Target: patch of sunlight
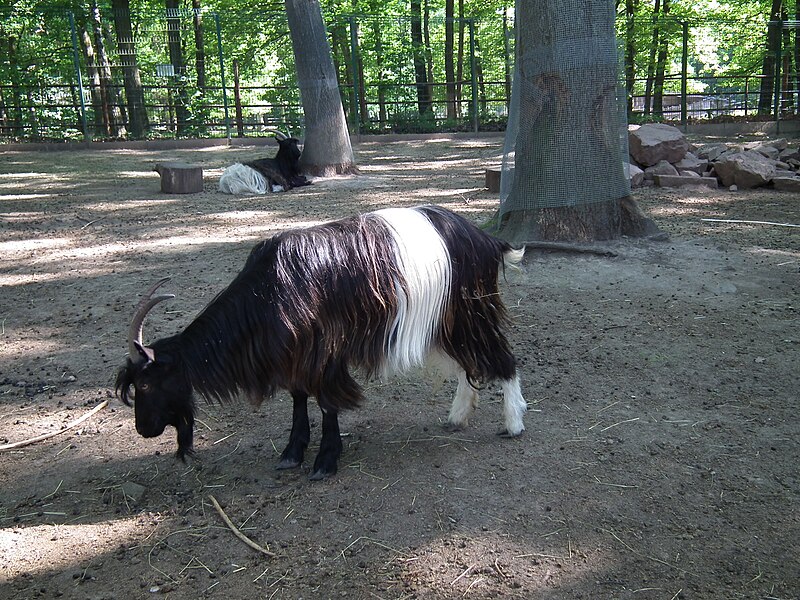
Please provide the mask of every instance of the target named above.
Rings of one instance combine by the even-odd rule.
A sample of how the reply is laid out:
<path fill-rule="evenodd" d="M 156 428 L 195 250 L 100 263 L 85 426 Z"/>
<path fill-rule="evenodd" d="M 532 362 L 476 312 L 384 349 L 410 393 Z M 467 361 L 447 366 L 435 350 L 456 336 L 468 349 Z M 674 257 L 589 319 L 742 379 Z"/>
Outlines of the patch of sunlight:
<path fill-rule="evenodd" d="M 648 207 L 647 212 L 653 216 L 688 216 L 700 214 L 706 217 L 718 215 L 721 215 L 722 213 L 711 211 L 705 208 L 686 206 L 664 206 L 662 207 Z"/>
<path fill-rule="evenodd" d="M 131 208 L 141 208 L 156 207 L 161 208 L 166 205 L 179 203 L 180 199 L 178 198 L 173 199 L 159 198 L 160 199 L 142 200 L 127 199 L 123 202 L 108 201 L 96 203 L 88 203 L 84 205 L 85 209 L 89 210 L 111 212 L 129 212 Z"/>
<path fill-rule="evenodd" d="M 273 211 L 249 211 L 236 211 L 217 213 L 210 217 L 219 220 L 234 220 L 263 219 L 276 219 L 278 218 Z"/>
<path fill-rule="evenodd" d="M 61 570 L 84 562 L 88 559 L 106 554 L 123 545 L 128 545 L 135 541 L 145 537 L 148 523 L 142 516 L 89 524 L 51 525 L 38 525 L 27 527 L 15 527 L 0 530 L 0 554 L 3 558 L 0 562 L 0 582 L 8 582 L 25 572 L 33 575 Z"/>
<path fill-rule="evenodd" d="M 50 180 L 57 179 L 59 175 L 51 173 L 29 172 L 21 172 L 17 173 L 0 173 L 0 183 L 4 180 L 13 181 L 28 180 L 37 179 Z"/>
<path fill-rule="evenodd" d="M 511 574 L 528 594 L 536 588 L 550 588 L 560 582 L 552 577 L 556 572 L 570 580 L 601 576 L 609 567 L 609 557 L 602 555 L 596 546 L 576 547 L 570 537 L 561 530 L 557 529 L 532 539 L 519 541 L 493 533 L 472 532 L 467 535 L 456 533 L 438 538 L 399 556 L 405 578 L 432 589 L 452 589 L 454 597 L 462 597 L 473 591 L 482 597 L 503 597 L 504 582 Z M 359 538 L 362 543 L 379 543 L 367 538 Z M 452 560 L 455 547 L 460 560 Z M 391 548 L 391 541 L 383 546 Z"/>
<path fill-rule="evenodd" d="M 18 212 L 3 213 L 3 220 L 10 222 L 24 222 L 33 219 L 40 219 L 45 217 L 46 213 L 41 211 L 31 212 L 22 212 L 18 211 Z M 0 196 L 0 199 L 4 199 L 5 197 Z"/>
<path fill-rule="evenodd" d="M 0 331 L 3 335 L 3 343 L 0 347 L 0 357 L 3 357 L 4 362 L 14 360 L 18 361 L 30 356 L 40 357 L 54 354 L 63 349 L 63 334 L 52 328 L 39 328 L 34 332 L 15 330 L 15 324 L 4 318 L 0 318 Z M 11 339 L 18 333 L 28 336 L 21 339 Z M 43 339 L 47 337 L 52 339 Z"/>
<path fill-rule="evenodd" d="M 37 199 L 52 198 L 54 194 L 37 194 L 33 193 L 29 194 L 4 194 L 0 193 L 0 200 L 7 201 L 32 200 Z"/>
<path fill-rule="evenodd" d="M 777 264 L 780 266 L 796 264 L 796 260 L 800 258 L 800 251 L 783 250 L 763 248 L 761 247 L 753 247 L 744 251 L 758 255 L 778 258 L 784 261 Z"/>
<path fill-rule="evenodd" d="M 65 273 L 59 272 L 57 273 L 33 273 L 11 274 L 4 274 L 0 275 L 0 287 L 6 287 L 26 285 L 36 283 L 40 283 L 59 280 L 65 278 Z"/>
<path fill-rule="evenodd" d="M 71 241 L 67 238 L 51 238 L 49 239 L 30 239 L 4 242 L 0 242 L 0 253 L 4 253 L 48 249 L 59 248 L 70 245 Z"/>
<path fill-rule="evenodd" d="M 426 190 L 426 195 L 432 197 L 449 197 L 459 195 L 465 198 L 467 194 L 474 193 L 477 191 L 482 191 L 475 187 L 470 187 L 468 188 L 461 188 L 445 189 L 433 190 L 435 189 Z"/>
<path fill-rule="evenodd" d="M 115 175 L 119 177 L 126 178 L 134 178 L 138 179 L 144 177 L 150 177 L 157 178 L 158 174 L 151 170 L 142 170 L 138 171 L 116 171 Z"/>

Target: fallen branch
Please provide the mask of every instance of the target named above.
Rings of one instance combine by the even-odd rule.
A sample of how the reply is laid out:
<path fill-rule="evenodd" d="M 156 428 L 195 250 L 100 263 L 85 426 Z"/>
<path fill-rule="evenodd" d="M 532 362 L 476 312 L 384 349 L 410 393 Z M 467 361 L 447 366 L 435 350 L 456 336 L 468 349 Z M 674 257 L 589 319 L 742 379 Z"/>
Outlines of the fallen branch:
<path fill-rule="evenodd" d="M 782 223 L 752 220 L 721 219 L 702 218 L 701 221 L 708 222 L 725 223 L 748 224 L 752 224 L 777 226 L 796 228 L 800 228 L 799 224 Z"/>
<path fill-rule="evenodd" d="M 70 423 L 64 428 L 60 430 L 40 435 L 30 439 L 3 445 L 0 445 L 0 451 L 17 448 L 33 444 L 61 434 L 77 426 L 107 406 L 110 401 L 105 400 L 89 412 L 81 417 Z"/>
<path fill-rule="evenodd" d="M 258 551 L 270 557 L 275 558 L 277 555 L 259 545 L 243 534 L 231 521 L 221 507 L 213 495 L 209 495 L 209 498 L 212 504 L 220 516 L 228 527 L 240 540 L 253 549 Z"/>
<path fill-rule="evenodd" d="M 580 245 L 563 242 L 537 241 L 530 241 L 523 244 L 526 249 L 546 250 L 568 252 L 593 254 L 601 256 L 608 256 L 613 257 L 618 256 L 616 252 L 606 249 Z"/>

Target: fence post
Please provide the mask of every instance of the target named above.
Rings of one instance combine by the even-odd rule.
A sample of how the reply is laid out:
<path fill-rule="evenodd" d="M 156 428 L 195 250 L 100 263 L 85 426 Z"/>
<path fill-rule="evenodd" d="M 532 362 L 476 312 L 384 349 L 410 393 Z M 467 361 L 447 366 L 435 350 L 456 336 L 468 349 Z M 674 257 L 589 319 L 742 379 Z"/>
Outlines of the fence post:
<path fill-rule="evenodd" d="M 229 111 L 224 66 L 224 56 L 222 46 L 222 39 L 220 21 L 218 13 L 214 13 L 218 50 L 220 74 L 223 98 L 224 116 L 227 138 L 230 142 L 231 136 L 231 125 L 229 115 Z"/>
<path fill-rule="evenodd" d="M 81 122 L 85 141 L 89 142 L 91 139 L 88 129 L 84 92 L 80 64 L 76 27 L 73 11 L 68 11 L 73 53 L 73 64 L 78 83 L 81 112 Z"/>
<path fill-rule="evenodd" d="M 355 117 L 355 131 L 356 135 L 360 135 L 362 118 L 360 107 L 359 87 L 360 83 L 358 66 L 359 64 L 358 50 L 357 29 L 356 18 L 350 15 L 349 22 L 351 53 L 351 65 L 353 76 L 353 114 Z"/>
<path fill-rule="evenodd" d="M 687 100 L 688 78 L 688 21 L 682 21 L 682 46 L 681 69 L 681 122 L 686 132 L 688 124 L 688 109 Z"/>
<path fill-rule="evenodd" d="M 237 133 L 238 138 L 244 137 L 243 120 L 243 116 L 240 91 L 240 82 L 239 63 L 238 59 L 234 59 L 232 63 L 234 82 L 234 92 L 235 114 Z"/>
<path fill-rule="evenodd" d="M 475 52 L 476 51 L 475 36 L 475 23 L 474 19 L 466 19 L 469 26 L 470 38 L 470 61 L 472 98 L 473 126 L 474 133 L 478 133 L 479 129 L 478 100 L 477 77 L 477 68 Z"/>

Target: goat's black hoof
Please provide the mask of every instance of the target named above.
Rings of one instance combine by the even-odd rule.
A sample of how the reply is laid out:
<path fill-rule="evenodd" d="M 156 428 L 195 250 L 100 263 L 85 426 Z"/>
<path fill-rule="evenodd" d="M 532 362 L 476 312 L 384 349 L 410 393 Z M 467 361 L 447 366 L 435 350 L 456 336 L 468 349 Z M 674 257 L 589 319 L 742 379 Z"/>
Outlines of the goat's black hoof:
<path fill-rule="evenodd" d="M 503 429 L 497 433 L 498 436 L 503 438 L 510 439 L 516 438 L 521 436 L 524 431 L 524 429 L 519 432 L 520 433 L 512 434 L 506 429 Z"/>
<path fill-rule="evenodd" d="M 325 479 L 335 474 L 337 471 L 328 471 L 319 469 L 315 471 L 309 476 L 309 480 L 314 481 L 320 481 Z"/>
<path fill-rule="evenodd" d="M 454 424 L 454 423 L 447 422 L 442 425 L 443 430 L 448 433 L 456 433 L 464 431 L 465 426 L 461 425 Z"/>
<path fill-rule="evenodd" d="M 300 466 L 303 461 L 295 459 L 289 458 L 283 458 L 278 462 L 276 466 L 276 470 L 286 470 L 296 468 Z"/>

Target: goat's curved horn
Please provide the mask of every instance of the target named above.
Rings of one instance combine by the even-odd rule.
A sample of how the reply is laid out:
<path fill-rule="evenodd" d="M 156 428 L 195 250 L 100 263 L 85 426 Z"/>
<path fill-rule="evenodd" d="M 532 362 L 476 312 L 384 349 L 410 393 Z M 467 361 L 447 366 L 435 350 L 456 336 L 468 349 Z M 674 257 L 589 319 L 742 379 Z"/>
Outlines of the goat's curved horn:
<path fill-rule="evenodd" d="M 138 352 L 136 344 L 143 345 L 142 339 L 144 319 L 150 310 L 156 305 L 162 301 L 174 298 L 174 294 L 163 294 L 152 298 L 153 293 L 162 285 L 171 279 L 167 276 L 150 286 L 143 296 L 136 309 L 130 325 L 128 337 L 129 355 L 132 359 L 136 356 Z"/>
<path fill-rule="evenodd" d="M 270 129 L 266 130 L 272 133 L 273 133 L 278 141 L 283 141 L 281 140 L 289 139 L 289 135 L 277 129 L 270 128 Z"/>

